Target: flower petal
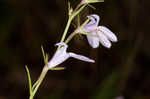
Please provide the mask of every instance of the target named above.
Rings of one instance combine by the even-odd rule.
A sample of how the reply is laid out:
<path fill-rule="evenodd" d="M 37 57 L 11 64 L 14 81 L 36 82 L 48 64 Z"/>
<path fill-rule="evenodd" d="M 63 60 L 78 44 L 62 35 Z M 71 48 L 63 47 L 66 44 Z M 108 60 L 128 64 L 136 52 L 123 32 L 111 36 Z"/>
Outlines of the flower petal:
<path fill-rule="evenodd" d="M 97 37 L 91 36 L 87 36 L 87 39 L 89 43 L 92 48 L 96 48 L 99 47 L 99 38 Z M 94 32 L 93 34 L 95 34 Z"/>
<path fill-rule="evenodd" d="M 98 28 L 107 38 L 113 42 L 117 42 L 117 38 L 115 34 L 110 30 L 106 27 L 104 26 L 99 26 Z"/>
<path fill-rule="evenodd" d="M 95 29 L 97 28 L 98 24 L 100 19 L 98 15 L 95 14 L 91 14 L 93 15 L 87 16 L 90 20 L 90 22 L 84 26 L 84 31 L 89 32 L 90 32 Z"/>
<path fill-rule="evenodd" d="M 94 17 L 88 16 L 86 16 L 90 19 L 90 23 L 89 21 L 88 25 L 96 23 L 96 19 Z"/>
<path fill-rule="evenodd" d="M 67 46 L 67 44 L 63 42 L 58 42 L 60 43 L 56 43 L 55 46 Z"/>
<path fill-rule="evenodd" d="M 111 43 L 107 38 L 102 32 L 98 32 L 97 34 L 99 38 L 100 43 L 104 46 L 108 48 L 112 47 L 111 46 Z"/>
<path fill-rule="evenodd" d="M 76 58 L 76 59 L 88 62 L 90 62 L 94 63 L 95 61 L 94 60 L 84 56 L 73 53 L 69 52 L 71 53 L 69 53 L 70 57 Z"/>
<path fill-rule="evenodd" d="M 48 63 L 48 67 L 51 68 L 52 68 L 60 64 L 69 58 L 69 54 L 66 52 L 68 46 L 66 44 L 62 42 L 58 43 L 57 42 L 56 46 L 62 46 L 55 54 L 52 58 Z"/>
<path fill-rule="evenodd" d="M 52 58 L 48 63 L 48 67 L 49 69 L 53 68 L 67 60 L 70 56 L 71 57 L 81 60 L 88 62 L 93 62 L 95 61 L 91 59 L 81 55 L 73 54 L 75 53 L 70 53 L 66 52 L 66 51 L 68 47 L 68 45 L 63 42 L 59 42 L 61 43 L 57 43 L 56 46 L 63 46 L 61 47 L 60 48 L 55 54 Z"/>
<path fill-rule="evenodd" d="M 96 23 L 95 21 L 96 26 L 98 26 L 100 19 L 100 18 L 97 14 L 93 14 L 88 17 L 92 17 L 96 19 Z"/>
<path fill-rule="evenodd" d="M 55 58 L 56 56 L 56 58 L 61 56 L 61 54 L 65 55 L 66 53 L 66 51 L 68 47 L 68 45 L 63 42 L 58 42 L 60 43 L 56 43 L 55 46 L 62 46 L 55 54 L 53 57 Z"/>

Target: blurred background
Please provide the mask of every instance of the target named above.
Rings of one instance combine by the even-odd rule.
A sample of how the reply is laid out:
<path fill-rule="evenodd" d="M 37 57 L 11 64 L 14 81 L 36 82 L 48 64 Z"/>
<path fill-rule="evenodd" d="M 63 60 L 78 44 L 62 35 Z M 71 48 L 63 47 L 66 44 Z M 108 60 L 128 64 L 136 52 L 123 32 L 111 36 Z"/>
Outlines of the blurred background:
<path fill-rule="evenodd" d="M 150 20 L 149 6 L 150 2 L 149 0 L 105 0 L 104 3 L 91 4 L 96 7 L 95 11 L 88 7 L 81 13 L 84 18 L 80 21 L 84 21 L 86 15 L 97 13 L 101 17 L 100 25 L 104 25 L 113 31 L 118 36 L 118 42 L 113 44 L 112 48 L 108 49 L 101 46 L 97 49 L 93 49 L 89 46 L 85 36 L 77 36 L 68 44 L 70 45 L 68 50 L 80 54 L 87 56 L 96 60 L 94 64 L 84 62 L 71 58 L 59 66 L 61 66 L 67 69 L 60 71 L 49 71 L 36 95 L 35 99 L 114 99 L 118 96 L 122 96 L 126 99 L 150 99 L 150 66 L 149 68 L 150 60 L 150 36 L 149 32 Z M 25 69 L 25 65 L 28 65 L 32 77 L 32 81 L 36 81 L 42 70 L 44 63 L 41 51 L 41 45 L 43 46 L 45 51 L 49 54 L 49 58 L 51 58 L 56 49 L 54 46 L 55 43 L 59 42 L 67 21 L 67 8 L 68 0 L 0 0 L 0 73 L 0 99 L 28 99 L 29 95 L 27 75 Z M 70 0 L 70 1 L 74 8 L 80 0 Z M 72 25 L 69 34 L 74 28 Z"/>

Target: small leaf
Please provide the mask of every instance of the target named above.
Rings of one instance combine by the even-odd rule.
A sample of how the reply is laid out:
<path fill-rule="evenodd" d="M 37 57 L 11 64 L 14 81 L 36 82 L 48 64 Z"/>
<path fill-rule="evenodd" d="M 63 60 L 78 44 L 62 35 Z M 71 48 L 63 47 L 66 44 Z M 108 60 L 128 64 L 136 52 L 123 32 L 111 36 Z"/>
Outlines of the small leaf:
<path fill-rule="evenodd" d="M 80 26 L 80 15 L 77 15 L 77 26 Z"/>
<path fill-rule="evenodd" d="M 68 2 L 68 15 L 71 16 L 73 11 L 72 7 L 71 6 L 70 2 Z"/>
<path fill-rule="evenodd" d="M 70 2 L 68 2 L 68 13 L 71 8 Z"/>
<path fill-rule="evenodd" d="M 41 48 L 44 60 L 44 63 L 46 63 L 45 59 L 46 59 L 45 53 L 42 45 Z"/>
<path fill-rule="evenodd" d="M 66 68 L 64 67 L 55 67 L 53 68 L 49 69 L 51 70 L 64 70 Z"/>
<path fill-rule="evenodd" d="M 44 60 L 45 65 L 48 64 L 48 54 L 45 53 L 42 45 L 41 48 Z"/>
<path fill-rule="evenodd" d="M 48 54 L 46 54 L 45 59 L 45 64 L 48 64 Z"/>
<path fill-rule="evenodd" d="M 87 4 L 88 6 L 95 10 L 97 9 L 93 6 L 89 4 Z"/>

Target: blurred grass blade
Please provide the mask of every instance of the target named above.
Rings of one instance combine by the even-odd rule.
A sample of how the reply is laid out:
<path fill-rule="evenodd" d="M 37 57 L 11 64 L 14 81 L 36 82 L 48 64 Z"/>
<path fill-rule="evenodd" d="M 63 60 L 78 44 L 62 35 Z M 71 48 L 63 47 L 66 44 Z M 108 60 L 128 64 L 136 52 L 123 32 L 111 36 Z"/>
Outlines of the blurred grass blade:
<path fill-rule="evenodd" d="M 101 90 L 98 90 L 92 99 L 113 99 L 116 94 L 116 85 L 115 85 L 118 79 L 118 73 L 114 72 L 105 80 L 104 81 L 102 84 L 99 88 Z"/>

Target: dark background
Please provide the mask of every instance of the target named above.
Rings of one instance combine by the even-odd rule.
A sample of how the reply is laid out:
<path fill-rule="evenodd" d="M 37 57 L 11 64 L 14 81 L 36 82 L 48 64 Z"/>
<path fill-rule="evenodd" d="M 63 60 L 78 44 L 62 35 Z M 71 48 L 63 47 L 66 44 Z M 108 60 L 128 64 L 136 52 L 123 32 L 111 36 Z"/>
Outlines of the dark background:
<path fill-rule="evenodd" d="M 36 95 L 35 99 L 114 99 L 114 97 L 122 95 L 127 99 L 150 99 L 150 62 L 150 36 L 149 32 L 150 26 L 150 0 L 106 0 L 102 3 L 93 4 L 97 9 L 92 11 L 88 6 L 82 13 L 83 16 L 94 13 L 97 13 L 101 18 L 100 25 L 104 25 L 113 31 L 118 36 L 118 42 L 113 44 L 112 48 L 108 49 L 101 46 L 97 49 L 93 49 L 89 46 L 85 36 L 76 36 L 69 44 L 69 51 L 81 54 L 97 60 L 94 64 L 84 62 L 71 58 L 59 66 L 67 67 L 62 71 L 49 71 Z M 50 59 L 55 51 L 54 43 L 59 42 L 67 21 L 67 0 L 1 0 L 0 3 L 0 99 L 27 99 L 29 95 L 27 76 L 25 69 L 25 65 L 28 65 L 31 75 L 33 81 L 36 81 L 44 65 L 41 49 L 41 44 L 49 55 Z M 75 7 L 79 0 L 71 0 L 71 4 Z M 74 29 L 72 25 L 70 32 Z"/>

